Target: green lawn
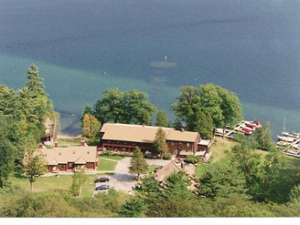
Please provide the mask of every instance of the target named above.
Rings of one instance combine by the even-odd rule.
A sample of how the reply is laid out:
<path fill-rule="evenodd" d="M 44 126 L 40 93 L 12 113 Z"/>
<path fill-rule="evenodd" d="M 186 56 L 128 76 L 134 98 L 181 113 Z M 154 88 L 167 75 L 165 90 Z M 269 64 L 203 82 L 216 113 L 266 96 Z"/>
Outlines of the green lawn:
<path fill-rule="evenodd" d="M 99 160 L 97 170 L 100 171 L 113 171 L 115 168 L 117 164 L 117 161 L 115 160 L 108 159 L 104 157 L 99 157 Z"/>
<path fill-rule="evenodd" d="M 59 138 L 58 141 L 57 140 L 59 146 L 80 146 L 80 144 L 81 138 Z"/>
<path fill-rule="evenodd" d="M 100 156 L 102 159 L 106 159 L 117 160 L 117 161 L 123 159 L 124 157 L 125 156 L 115 155 L 102 155 Z"/>
<path fill-rule="evenodd" d="M 45 177 L 41 177 L 37 179 L 37 180 L 33 185 L 33 192 L 43 192 L 57 190 L 70 190 L 70 188 L 72 184 L 72 175 L 59 175 L 57 176 Z M 87 175 L 88 178 L 86 182 L 82 187 L 82 197 L 84 197 L 91 196 L 93 192 L 95 186 L 94 183 L 95 175 Z M 23 189 L 27 191 L 30 191 L 30 186 L 27 178 L 20 178 L 12 177 L 10 180 L 12 184 L 13 185 Z"/>
<path fill-rule="evenodd" d="M 232 141 L 225 138 L 216 138 L 215 142 L 211 147 L 210 151 L 212 152 L 211 161 L 213 162 L 218 161 L 224 158 L 226 153 L 227 152 L 231 151 L 231 149 L 238 143 L 233 141 Z"/>

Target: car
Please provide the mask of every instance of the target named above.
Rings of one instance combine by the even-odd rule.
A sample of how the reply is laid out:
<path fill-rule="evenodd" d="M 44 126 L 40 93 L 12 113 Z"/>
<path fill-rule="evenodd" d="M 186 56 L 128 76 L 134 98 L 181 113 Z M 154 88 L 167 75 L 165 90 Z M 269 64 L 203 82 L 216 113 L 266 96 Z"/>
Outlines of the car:
<path fill-rule="evenodd" d="M 96 186 L 95 190 L 97 191 L 108 190 L 110 188 L 109 185 L 105 184 L 104 185 Z"/>
<path fill-rule="evenodd" d="M 101 182 L 100 183 L 104 182 L 108 182 L 109 181 L 109 177 L 103 176 L 98 176 L 95 180 L 94 182 L 97 183 Z"/>

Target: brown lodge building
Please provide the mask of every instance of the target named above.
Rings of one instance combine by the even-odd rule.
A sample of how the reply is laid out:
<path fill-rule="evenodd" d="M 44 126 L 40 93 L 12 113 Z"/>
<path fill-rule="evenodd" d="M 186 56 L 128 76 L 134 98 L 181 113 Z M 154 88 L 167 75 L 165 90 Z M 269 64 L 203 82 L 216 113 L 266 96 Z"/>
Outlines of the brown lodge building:
<path fill-rule="evenodd" d="M 91 170 L 96 170 L 98 162 L 97 151 L 95 147 L 83 146 L 71 146 L 67 147 L 43 148 L 38 149 L 44 158 L 47 167 L 49 172 L 73 172 L 80 169 Z"/>
<path fill-rule="evenodd" d="M 150 151 L 153 147 L 153 143 L 155 139 L 156 134 L 159 128 L 154 126 L 134 125 L 130 124 L 110 123 L 105 123 L 101 129 L 100 134 L 100 143 L 98 147 L 98 151 L 108 150 L 122 152 L 132 152 L 135 147 L 139 147 L 143 152 Z M 173 128 L 161 127 L 165 133 L 166 137 L 166 141 L 168 145 L 169 149 L 173 154 L 180 155 L 202 155 L 206 153 L 208 149 L 205 148 L 205 146 L 200 145 L 201 138 L 198 132 L 182 131 L 177 130 Z"/>

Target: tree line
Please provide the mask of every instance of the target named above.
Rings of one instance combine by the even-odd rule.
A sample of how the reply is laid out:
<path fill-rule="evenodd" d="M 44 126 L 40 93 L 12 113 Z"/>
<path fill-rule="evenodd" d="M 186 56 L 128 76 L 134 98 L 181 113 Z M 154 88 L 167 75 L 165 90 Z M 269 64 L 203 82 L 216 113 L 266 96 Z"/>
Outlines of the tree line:
<path fill-rule="evenodd" d="M 46 170 L 41 158 L 35 152 L 37 145 L 41 140 L 45 133 L 45 128 L 44 123 L 46 118 L 52 118 L 55 116 L 52 103 L 47 94 L 37 66 L 32 64 L 27 71 L 27 80 L 25 85 L 19 89 L 13 89 L 3 85 L 0 86 L 0 170 L 0 187 L 2 188 L 7 185 L 9 176 L 13 173 L 16 175 L 21 176 L 25 174 L 28 177 L 31 184 L 35 181 L 35 178 L 41 175 Z"/>
<path fill-rule="evenodd" d="M 243 118 L 240 100 L 236 94 L 226 89 L 211 83 L 198 86 L 186 86 L 181 88 L 180 93 L 176 100 L 171 107 L 175 115 L 175 119 L 172 123 L 168 117 L 166 112 L 159 110 L 151 102 L 146 94 L 138 90 L 122 91 L 116 88 L 104 91 L 101 98 L 97 101 L 93 107 L 88 106 L 84 109 L 81 120 L 82 124 L 83 135 L 89 139 L 93 139 L 96 135 L 95 129 L 91 129 L 91 124 L 97 128 L 102 124 L 108 122 L 132 124 L 154 125 L 162 127 L 167 127 L 172 126 L 178 129 L 184 129 L 190 131 L 196 131 L 200 133 L 203 138 L 212 138 L 213 134 L 213 128 L 218 127 L 233 126 Z"/>
<path fill-rule="evenodd" d="M 298 167 L 287 164 L 286 159 L 278 152 L 268 152 L 263 155 L 258 153 L 247 142 L 236 146 L 227 154 L 224 160 L 211 163 L 201 176 L 192 178 L 181 172 L 172 174 L 164 182 L 160 183 L 151 175 L 142 178 L 134 190 L 134 196 L 112 190 L 107 193 L 100 193 L 92 197 L 76 197 L 68 191 L 56 191 L 44 193 L 25 193 L 17 188 L 10 190 L 8 195 L 5 191 L 0 191 L 0 215 L 15 217 L 33 217 L 37 216 L 50 217 L 84 217 L 210 217 L 214 216 L 227 217 L 252 217 L 299 216 L 300 204 L 300 188 Z M 144 170 L 145 168 L 135 162 L 134 166 Z"/>

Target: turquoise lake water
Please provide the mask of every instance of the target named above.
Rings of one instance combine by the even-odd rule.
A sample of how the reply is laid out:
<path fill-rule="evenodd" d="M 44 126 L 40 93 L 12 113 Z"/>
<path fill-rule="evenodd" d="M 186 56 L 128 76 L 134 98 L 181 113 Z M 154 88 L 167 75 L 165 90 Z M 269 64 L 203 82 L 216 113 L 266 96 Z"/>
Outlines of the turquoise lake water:
<path fill-rule="evenodd" d="M 274 134 L 281 131 L 285 117 L 287 130 L 300 131 L 300 13 L 300 2 L 296 0 L 283 1 L 277 0 L 255 0 L 251 1 L 231 0 L 163 0 L 53 0 L 49 1 L 37 0 L 28 0 L 24 3 L 17 0 L 0 0 L 0 83 L 15 87 L 22 86 L 25 80 L 25 71 L 32 62 L 39 66 L 49 93 L 62 117 L 63 130 L 67 132 L 75 132 L 78 127 L 78 117 L 85 104 L 93 104 L 105 89 L 112 87 L 118 87 L 122 89 L 139 89 L 148 93 L 152 101 L 160 107 L 169 112 L 171 104 L 178 94 L 180 86 L 189 84 L 196 85 L 208 82 L 213 82 L 235 91 L 241 98 L 247 118 L 271 122 Z M 164 61 L 165 55 L 172 66 L 168 67 L 161 66 L 155 67 L 157 62 Z"/>

